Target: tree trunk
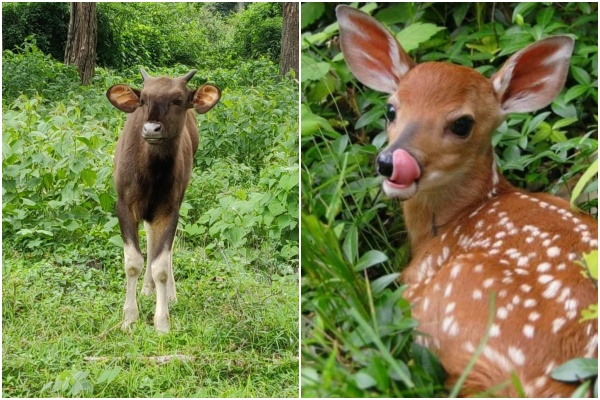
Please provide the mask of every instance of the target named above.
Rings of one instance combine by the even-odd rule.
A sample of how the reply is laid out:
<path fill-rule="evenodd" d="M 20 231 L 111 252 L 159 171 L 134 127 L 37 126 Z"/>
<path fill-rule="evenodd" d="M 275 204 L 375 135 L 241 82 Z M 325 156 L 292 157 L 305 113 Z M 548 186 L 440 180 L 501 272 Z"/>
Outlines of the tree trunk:
<path fill-rule="evenodd" d="M 70 8 L 70 18 L 67 41 L 64 60 L 66 64 L 71 64 L 76 66 L 83 85 L 88 85 L 94 74 L 96 52 L 97 30 L 96 3 L 78 3 L 72 2 Z"/>
<path fill-rule="evenodd" d="M 283 6 L 283 20 L 281 46 L 280 65 L 280 75 L 283 76 L 287 74 L 290 70 L 293 70 L 297 79 L 298 77 L 299 65 L 299 8 L 298 3 L 286 2 Z"/>

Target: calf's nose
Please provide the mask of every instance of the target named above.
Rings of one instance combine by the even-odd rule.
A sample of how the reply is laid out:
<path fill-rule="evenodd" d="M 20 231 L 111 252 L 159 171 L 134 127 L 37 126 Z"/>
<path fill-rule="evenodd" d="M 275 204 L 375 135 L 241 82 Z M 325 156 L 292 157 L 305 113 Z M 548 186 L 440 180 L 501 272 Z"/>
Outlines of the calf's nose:
<path fill-rule="evenodd" d="M 143 138 L 150 143 L 155 143 L 163 139 L 163 125 L 158 122 L 147 122 L 143 124 L 142 135 Z"/>

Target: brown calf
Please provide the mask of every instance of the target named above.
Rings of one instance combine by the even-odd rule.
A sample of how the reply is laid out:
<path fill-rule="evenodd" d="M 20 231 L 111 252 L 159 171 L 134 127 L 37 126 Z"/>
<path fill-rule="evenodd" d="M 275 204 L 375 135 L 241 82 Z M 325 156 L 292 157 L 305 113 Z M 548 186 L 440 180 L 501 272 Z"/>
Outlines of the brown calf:
<path fill-rule="evenodd" d="M 124 260 L 127 284 L 122 329 L 126 330 L 138 317 L 136 294 L 136 284 L 143 266 L 143 258 L 139 247 L 138 226 L 140 221 L 144 221 L 147 238 L 147 264 L 142 293 L 148 296 L 156 290 L 157 299 L 154 320 L 155 329 L 167 333 L 170 329 L 168 302 L 176 300 L 175 286 L 172 267 L 172 246 L 178 220 L 180 206 L 192 173 L 193 159 L 199 143 L 197 124 L 193 109 L 202 114 L 207 112 L 219 102 L 221 94 L 216 86 L 206 84 L 195 90 L 190 90 L 185 86 L 197 71 L 193 69 L 182 78 L 151 77 L 142 69 L 143 87 L 141 91 L 122 84 L 113 86 L 107 92 L 108 99 L 118 109 L 128 114 L 122 134 L 118 140 L 114 160 L 114 176 L 118 197 L 116 208 L 124 245 Z"/>

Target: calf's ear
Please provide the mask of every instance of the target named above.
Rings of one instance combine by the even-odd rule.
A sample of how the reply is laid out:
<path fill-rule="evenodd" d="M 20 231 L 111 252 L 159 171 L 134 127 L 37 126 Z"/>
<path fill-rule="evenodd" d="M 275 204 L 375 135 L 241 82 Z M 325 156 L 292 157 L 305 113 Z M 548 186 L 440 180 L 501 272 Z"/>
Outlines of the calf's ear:
<path fill-rule="evenodd" d="M 126 85 L 120 84 L 111 87 L 107 90 L 106 95 L 111 104 L 120 110 L 127 113 L 131 113 L 135 111 L 139 106 L 140 96 L 140 91 L 132 88 Z"/>
<path fill-rule="evenodd" d="M 213 85 L 205 84 L 200 87 L 195 91 L 193 95 L 192 102 L 193 106 L 198 113 L 203 114 L 207 112 L 215 106 L 220 100 L 221 96 L 221 92 L 219 88 Z"/>

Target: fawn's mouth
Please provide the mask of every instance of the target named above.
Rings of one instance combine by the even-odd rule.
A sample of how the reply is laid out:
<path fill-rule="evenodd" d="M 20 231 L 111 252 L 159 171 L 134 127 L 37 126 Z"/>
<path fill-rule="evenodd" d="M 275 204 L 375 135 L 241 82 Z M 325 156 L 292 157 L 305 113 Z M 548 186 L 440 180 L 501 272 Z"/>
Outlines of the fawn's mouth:
<path fill-rule="evenodd" d="M 396 149 L 391 152 L 385 151 L 378 156 L 377 163 L 378 172 L 387 178 L 383 183 L 384 192 L 390 197 L 397 198 L 405 200 L 411 197 L 416 193 L 418 180 L 421 176 L 421 169 L 415 158 L 407 151 L 403 149 Z"/>

